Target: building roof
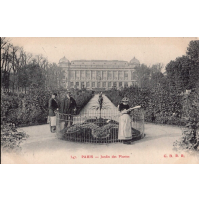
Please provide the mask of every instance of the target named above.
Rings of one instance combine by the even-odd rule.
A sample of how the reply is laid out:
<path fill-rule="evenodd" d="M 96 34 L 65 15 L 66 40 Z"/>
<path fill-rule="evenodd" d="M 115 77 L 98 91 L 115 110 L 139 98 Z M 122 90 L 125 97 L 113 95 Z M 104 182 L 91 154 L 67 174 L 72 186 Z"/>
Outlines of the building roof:
<path fill-rule="evenodd" d="M 90 65 L 88 66 L 92 65 L 94 66 L 97 65 L 122 65 L 127 66 L 128 64 L 128 62 L 127 61 L 111 60 L 75 60 L 71 61 L 71 63 L 72 67 L 74 65 L 81 65 L 85 66 Z"/>
<path fill-rule="evenodd" d="M 139 60 L 134 57 L 130 62 L 132 64 L 140 64 Z"/>
<path fill-rule="evenodd" d="M 71 62 L 126 62 L 128 61 L 118 60 L 74 60 Z"/>
<path fill-rule="evenodd" d="M 59 63 L 69 63 L 69 61 L 65 56 L 59 60 Z"/>

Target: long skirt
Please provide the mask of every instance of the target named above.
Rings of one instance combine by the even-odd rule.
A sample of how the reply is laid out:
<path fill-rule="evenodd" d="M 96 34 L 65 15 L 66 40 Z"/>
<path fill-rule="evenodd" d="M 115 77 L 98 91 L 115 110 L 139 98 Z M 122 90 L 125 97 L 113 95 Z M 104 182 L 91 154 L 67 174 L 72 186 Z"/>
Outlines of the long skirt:
<path fill-rule="evenodd" d="M 52 126 L 56 126 L 56 116 L 48 116 L 47 123 L 51 124 L 49 125 Z"/>
<path fill-rule="evenodd" d="M 118 139 L 124 140 L 128 140 L 132 139 L 131 126 L 131 119 L 129 115 L 128 114 L 124 114 L 120 116 L 119 121 L 119 126 Z"/>

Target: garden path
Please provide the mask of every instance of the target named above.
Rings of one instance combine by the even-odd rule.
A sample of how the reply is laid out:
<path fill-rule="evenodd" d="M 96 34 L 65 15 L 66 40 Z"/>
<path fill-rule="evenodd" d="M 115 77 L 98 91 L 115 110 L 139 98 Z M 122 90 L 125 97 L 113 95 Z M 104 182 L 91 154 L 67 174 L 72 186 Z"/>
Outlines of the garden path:
<path fill-rule="evenodd" d="M 196 163 L 196 160 L 199 164 L 199 158 L 196 157 L 182 151 L 178 152 L 172 150 L 173 146 L 173 142 L 178 139 L 181 135 L 181 128 L 176 126 L 163 125 L 158 125 L 146 123 L 145 128 L 146 137 L 142 140 L 134 141 L 131 145 L 127 145 L 120 143 L 116 143 L 104 145 L 98 144 L 88 144 L 72 142 L 65 141 L 57 139 L 56 134 L 50 132 L 49 125 L 31 126 L 22 128 L 30 137 L 20 146 L 22 147 L 21 151 L 13 153 L 2 153 L 2 163 L 50 163 L 112 163 Z M 102 158 L 101 160 L 101 155 L 106 156 L 106 155 L 112 157 L 114 154 L 118 158 Z M 88 155 L 93 156 L 93 158 L 82 158 L 82 156 L 86 156 Z M 130 158 L 119 158 L 119 155 L 128 156 Z M 164 157 L 165 153 L 168 156 L 172 153 L 172 158 L 168 157 Z M 175 153 L 179 155 L 179 157 L 175 157 Z M 182 153 L 186 157 L 180 157 Z M 71 157 L 77 157 L 74 159 Z M 97 156 L 100 158 L 95 158 Z"/>
<path fill-rule="evenodd" d="M 98 118 L 100 117 L 100 113 L 99 109 L 97 109 L 99 106 L 98 100 L 99 96 L 99 94 L 95 94 L 94 96 L 81 111 L 79 115 L 78 116 L 74 118 L 74 123 L 76 123 L 83 122 L 85 119 L 90 118 Z M 101 112 L 101 117 L 103 118 L 110 119 L 118 121 L 120 113 L 119 112 L 117 108 L 104 94 L 103 97 L 103 106 Z"/>

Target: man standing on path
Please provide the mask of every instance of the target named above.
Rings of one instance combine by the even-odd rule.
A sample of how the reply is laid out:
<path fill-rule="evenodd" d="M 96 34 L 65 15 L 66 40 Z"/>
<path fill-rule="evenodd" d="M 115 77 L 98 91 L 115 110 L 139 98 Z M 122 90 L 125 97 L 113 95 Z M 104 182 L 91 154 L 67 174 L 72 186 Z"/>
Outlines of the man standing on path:
<path fill-rule="evenodd" d="M 73 123 L 73 117 L 72 115 L 76 113 L 76 109 L 77 107 L 76 102 L 73 97 L 72 97 L 70 92 L 68 91 L 65 98 L 64 99 L 61 103 L 60 108 L 60 113 L 65 114 L 67 115 L 64 116 L 65 122 L 65 127 L 71 126 Z"/>

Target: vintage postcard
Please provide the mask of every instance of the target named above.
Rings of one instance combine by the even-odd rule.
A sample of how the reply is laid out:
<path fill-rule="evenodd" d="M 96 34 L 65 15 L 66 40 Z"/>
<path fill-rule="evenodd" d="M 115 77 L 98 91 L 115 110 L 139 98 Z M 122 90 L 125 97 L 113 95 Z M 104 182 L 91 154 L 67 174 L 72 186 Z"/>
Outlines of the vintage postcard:
<path fill-rule="evenodd" d="M 13 38 L 1 37 L 1 164 L 8 164 L 199 164 L 199 38 L 67 38 Z"/>

